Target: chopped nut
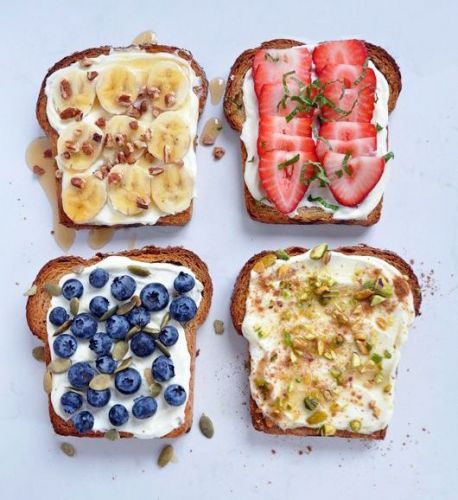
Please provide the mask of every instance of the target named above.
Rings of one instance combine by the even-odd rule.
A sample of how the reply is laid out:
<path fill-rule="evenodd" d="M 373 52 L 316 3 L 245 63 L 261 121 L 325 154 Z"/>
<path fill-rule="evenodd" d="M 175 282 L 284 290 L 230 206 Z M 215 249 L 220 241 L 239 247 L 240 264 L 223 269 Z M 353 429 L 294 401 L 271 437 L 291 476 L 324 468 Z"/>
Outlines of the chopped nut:
<path fill-rule="evenodd" d="M 164 172 L 164 168 L 158 166 L 154 166 L 149 168 L 149 174 L 155 176 L 163 173 Z"/>
<path fill-rule="evenodd" d="M 328 246 L 326 243 L 322 243 L 313 248 L 310 252 L 310 258 L 314 260 L 318 260 L 322 259 L 325 254 L 328 250 Z"/>
<path fill-rule="evenodd" d="M 347 325 L 348 325 L 349 321 L 348 317 L 342 312 L 338 310 L 333 311 L 333 315 L 338 324 L 342 326 Z"/>
<path fill-rule="evenodd" d="M 101 128 L 104 128 L 106 124 L 106 122 L 105 118 L 101 116 L 95 122 L 96 125 Z"/>
<path fill-rule="evenodd" d="M 88 142 L 86 141 L 82 143 L 81 149 L 82 151 L 85 155 L 90 156 L 94 153 L 94 147 Z"/>
<path fill-rule="evenodd" d="M 354 298 L 357 300 L 365 300 L 372 296 L 374 293 L 371 289 L 367 288 L 360 290 L 354 294 Z"/>
<path fill-rule="evenodd" d="M 352 353 L 351 364 L 353 368 L 356 368 L 360 366 L 361 364 L 361 360 L 358 354 L 356 353 Z"/>
<path fill-rule="evenodd" d="M 386 329 L 388 325 L 386 319 L 382 317 L 378 317 L 376 320 L 376 323 L 379 328 L 383 330 L 387 330 Z"/>
<path fill-rule="evenodd" d="M 131 103 L 131 96 L 130 96 L 127 94 L 121 94 L 118 98 L 118 102 L 122 105 L 124 106 L 125 105 L 129 106 Z"/>
<path fill-rule="evenodd" d="M 98 72 L 96 71 L 89 71 L 91 72 L 87 72 L 87 78 L 89 81 L 93 81 L 98 75 Z"/>
<path fill-rule="evenodd" d="M 215 333 L 219 335 L 223 334 L 224 332 L 224 322 L 220 320 L 215 320 L 213 324 Z"/>
<path fill-rule="evenodd" d="M 371 400 L 368 405 L 369 407 L 372 411 L 373 416 L 377 418 L 380 416 L 381 412 L 380 408 L 376 405 L 376 401 L 375 400 Z"/>
<path fill-rule="evenodd" d="M 317 339 L 317 351 L 320 356 L 323 355 L 324 349 L 324 343 L 321 339 Z"/>
<path fill-rule="evenodd" d="M 138 122 L 135 120 L 133 120 L 129 122 L 129 127 L 133 130 L 137 130 L 138 128 Z"/>
<path fill-rule="evenodd" d="M 320 432 L 320 434 L 323 436 L 327 437 L 328 436 L 332 436 L 336 434 L 336 429 L 333 425 L 329 424 L 325 424 L 321 427 Z"/>
<path fill-rule="evenodd" d="M 122 176 L 119 173 L 115 172 L 110 172 L 108 176 L 108 183 L 111 185 L 116 185 L 120 184 L 122 180 Z"/>
<path fill-rule="evenodd" d="M 167 108 L 168 107 L 172 107 L 176 102 L 176 97 L 174 92 L 169 92 L 171 93 L 167 93 L 164 97 L 164 102 Z"/>
<path fill-rule="evenodd" d="M 367 345 L 365 341 L 357 340 L 355 342 L 360 353 L 364 355 L 367 355 L 368 353 Z"/>
<path fill-rule="evenodd" d="M 105 179 L 104 178 L 104 175 L 102 171 L 100 170 L 96 170 L 98 171 L 95 171 L 93 175 L 97 178 L 101 180 Z"/>
<path fill-rule="evenodd" d="M 219 160 L 220 159 L 224 156 L 225 152 L 225 150 L 221 147 L 214 147 L 213 150 L 213 156 L 215 160 Z"/>
<path fill-rule="evenodd" d="M 60 83 L 60 92 L 62 99 L 67 100 L 72 96 L 72 89 L 71 84 L 67 79 L 63 79 Z"/>
<path fill-rule="evenodd" d="M 102 139 L 102 135 L 97 133 L 94 133 L 92 137 L 92 140 L 97 143 L 100 143 Z"/>
<path fill-rule="evenodd" d="M 70 182 L 72 183 L 70 184 L 79 189 L 83 189 L 85 184 L 85 180 L 83 178 L 77 177 L 73 177 Z"/>
<path fill-rule="evenodd" d="M 46 149 L 43 153 L 44 158 L 52 158 L 53 154 L 52 156 L 52 150 L 50 149 Z"/>
<path fill-rule="evenodd" d="M 127 111 L 127 115 L 133 118 L 140 118 L 141 114 L 140 109 L 138 109 L 134 104 L 130 106 Z"/>
<path fill-rule="evenodd" d="M 82 112 L 78 109 L 73 107 L 69 107 L 60 112 L 60 118 L 64 120 L 73 118 L 80 119 L 82 118 Z"/>
<path fill-rule="evenodd" d="M 136 204 L 139 208 L 147 210 L 145 209 L 147 209 L 149 205 L 148 201 L 141 197 L 137 197 L 136 202 Z"/>
<path fill-rule="evenodd" d="M 361 428 L 361 421 L 356 419 L 349 422 L 351 423 L 349 423 L 351 430 L 354 432 L 359 432 L 359 431 Z"/>
<path fill-rule="evenodd" d="M 63 174 L 61 170 L 56 170 L 55 172 L 55 176 L 57 179 L 61 179 L 63 176 Z"/>
<path fill-rule="evenodd" d="M 32 168 L 34 174 L 41 176 L 45 174 L 45 169 L 44 169 L 38 165 L 34 165 Z"/>

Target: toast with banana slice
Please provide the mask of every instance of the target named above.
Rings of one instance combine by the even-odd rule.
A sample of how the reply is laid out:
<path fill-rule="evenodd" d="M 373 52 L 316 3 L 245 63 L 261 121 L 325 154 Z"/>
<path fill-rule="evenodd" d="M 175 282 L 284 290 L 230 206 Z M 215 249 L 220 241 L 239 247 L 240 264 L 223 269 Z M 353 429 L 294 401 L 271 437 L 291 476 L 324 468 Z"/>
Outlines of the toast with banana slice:
<path fill-rule="evenodd" d="M 401 347 L 415 316 L 420 314 L 421 294 L 417 278 L 409 265 L 395 253 L 363 245 L 337 248 L 331 251 L 325 243 L 310 250 L 296 246 L 275 252 L 264 251 L 252 257 L 243 267 L 236 281 L 232 297 L 231 314 L 235 330 L 249 341 L 250 411 L 254 428 L 265 433 L 304 436 L 333 436 L 351 438 L 384 439 L 393 411 L 394 388 Z"/>
<path fill-rule="evenodd" d="M 160 248 L 150 246 L 140 249 L 111 254 L 100 253 L 89 259 L 72 256 L 65 256 L 49 261 L 38 273 L 28 299 L 26 310 L 28 324 L 33 334 L 43 342 L 46 366 L 44 386 L 49 396 L 49 413 L 56 434 L 82 437 L 112 436 L 146 438 L 179 436 L 191 428 L 197 330 L 207 317 L 212 297 L 212 283 L 206 264 L 194 253 L 179 247 Z"/>
<path fill-rule="evenodd" d="M 395 60 L 382 48 L 360 40 L 347 40 L 309 44 L 293 40 L 277 39 L 262 43 L 259 47 L 245 51 L 237 58 L 231 69 L 224 100 L 224 113 L 231 127 L 240 133 L 245 202 L 249 215 L 256 221 L 277 224 L 353 224 L 367 226 L 376 223 L 380 219 L 383 195 L 391 169 L 387 162 L 395 156 L 388 150 L 388 116 L 395 107 L 401 88 L 401 75 Z"/>
<path fill-rule="evenodd" d="M 198 121 L 206 102 L 208 83 L 204 72 L 189 51 L 168 46 L 148 44 L 123 48 L 100 47 L 77 52 L 57 62 L 48 72 L 41 86 L 36 111 L 39 123 L 51 141 L 55 164 L 56 184 L 60 223 L 75 229 L 93 227 L 120 227 L 144 225 L 184 225 L 191 219 L 197 167 L 195 152 L 195 141 Z"/>

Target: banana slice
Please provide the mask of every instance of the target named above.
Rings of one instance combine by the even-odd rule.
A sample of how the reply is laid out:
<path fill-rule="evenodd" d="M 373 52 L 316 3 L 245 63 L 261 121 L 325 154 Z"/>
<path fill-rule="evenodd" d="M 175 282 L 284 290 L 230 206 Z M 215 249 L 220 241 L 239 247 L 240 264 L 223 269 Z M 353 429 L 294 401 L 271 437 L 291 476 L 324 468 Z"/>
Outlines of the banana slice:
<path fill-rule="evenodd" d="M 101 129 L 95 125 L 87 122 L 74 122 L 66 127 L 58 138 L 57 147 L 58 154 L 61 162 L 66 169 L 77 171 L 84 171 L 97 160 L 102 149 L 104 135 Z"/>
<path fill-rule="evenodd" d="M 95 97 L 95 89 L 94 82 L 88 78 L 88 72 L 77 69 L 69 69 L 63 73 L 62 77 L 55 79 L 54 88 L 52 92 L 53 103 L 56 110 L 62 119 L 66 119 L 75 118 L 79 119 L 90 111 L 93 105 Z"/>
<path fill-rule="evenodd" d="M 165 213 L 172 214 L 180 212 L 188 208 L 193 196 L 194 185 L 194 181 L 191 175 L 182 167 L 173 164 L 163 165 L 164 171 L 157 175 L 153 175 L 151 179 L 151 192 L 152 198 L 156 205 Z"/>
<path fill-rule="evenodd" d="M 189 148 L 190 142 L 190 131 L 188 126 L 178 112 L 166 112 L 159 115 L 153 122 L 151 126 L 151 137 L 148 143 L 148 150 L 152 155 L 166 163 L 174 162 L 183 158 Z"/>
<path fill-rule="evenodd" d="M 121 66 L 113 66 L 108 68 L 99 76 L 96 87 L 96 92 L 101 105 L 107 111 L 113 114 L 120 114 L 125 113 L 128 107 L 134 102 L 137 97 L 139 88 L 134 74 L 129 70 Z"/>
<path fill-rule="evenodd" d="M 146 170 L 138 166 L 125 164 L 118 164 L 109 171 L 108 178 L 108 192 L 110 201 L 113 207 L 118 211 L 126 215 L 138 215 L 148 208 L 151 202 L 151 192 L 150 179 Z"/>
<path fill-rule="evenodd" d="M 62 202 L 64 211 L 70 219 L 76 223 L 84 223 L 88 222 L 98 214 L 105 204 L 107 199 L 107 194 L 106 183 L 91 174 L 84 174 L 71 177 L 68 187 L 62 191 Z"/>
<path fill-rule="evenodd" d="M 146 133 L 147 129 L 142 123 L 135 119 L 127 116 L 117 116 L 112 117 L 107 123 L 105 130 L 107 135 L 103 153 L 105 158 L 109 159 L 113 164 L 120 163 L 127 163 L 132 164 L 143 155 L 147 147 L 146 140 L 147 140 Z"/>
<path fill-rule="evenodd" d="M 183 105 L 188 95 L 190 87 L 190 82 L 188 77 L 180 65 L 172 61 L 161 61 L 154 65 L 148 74 L 147 83 L 148 89 L 158 89 L 159 91 L 156 96 L 152 99 L 153 106 L 163 110 L 169 110 L 176 109 Z"/>

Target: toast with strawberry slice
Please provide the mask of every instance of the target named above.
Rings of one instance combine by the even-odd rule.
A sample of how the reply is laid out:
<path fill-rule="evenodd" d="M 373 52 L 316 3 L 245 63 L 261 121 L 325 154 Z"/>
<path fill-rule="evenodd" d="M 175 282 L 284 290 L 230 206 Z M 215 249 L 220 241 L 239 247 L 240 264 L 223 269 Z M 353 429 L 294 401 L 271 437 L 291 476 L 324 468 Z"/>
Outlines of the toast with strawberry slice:
<path fill-rule="evenodd" d="M 338 223 L 368 226 L 377 222 L 380 218 L 384 188 L 389 168 L 385 163 L 394 156 L 388 151 L 388 115 L 395 107 L 402 86 L 400 71 L 394 59 L 382 48 L 360 40 L 348 40 L 307 45 L 295 40 L 275 39 L 243 52 L 232 65 L 224 100 L 225 115 L 231 127 L 241 133 L 241 147 L 243 171 L 245 178 L 245 200 L 249 216 L 260 222 L 280 224 L 303 224 Z M 299 160 L 288 170 L 280 167 L 284 163 L 299 155 Z M 313 152 L 310 139 L 316 144 Z"/>

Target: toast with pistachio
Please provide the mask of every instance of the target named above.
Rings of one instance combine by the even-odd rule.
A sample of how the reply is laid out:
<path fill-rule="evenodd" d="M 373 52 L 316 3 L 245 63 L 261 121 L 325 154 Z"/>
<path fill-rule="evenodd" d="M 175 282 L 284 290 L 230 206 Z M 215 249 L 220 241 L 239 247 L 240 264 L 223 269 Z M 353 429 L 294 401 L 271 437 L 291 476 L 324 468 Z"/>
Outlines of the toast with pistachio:
<path fill-rule="evenodd" d="M 76 229 L 92 227 L 119 227 L 149 225 L 184 225 L 191 219 L 197 166 L 195 151 L 197 124 L 206 102 L 208 84 L 204 71 L 189 51 L 165 45 L 148 44 L 123 48 L 104 47 L 87 49 L 63 58 L 49 70 L 41 86 L 36 109 L 38 121 L 52 143 L 52 153 L 55 159 L 56 185 L 60 223 Z"/>
<path fill-rule="evenodd" d="M 277 39 L 262 43 L 259 47 L 246 50 L 236 60 L 231 69 L 224 100 L 224 113 L 231 127 L 240 133 L 245 202 L 249 215 L 256 221 L 277 224 L 353 224 L 367 226 L 375 223 L 380 219 L 383 195 L 391 168 L 388 162 L 394 156 L 388 149 L 388 117 L 395 107 L 401 88 L 401 75 L 395 60 L 382 48 L 361 40 L 345 40 L 308 44 L 293 40 Z"/>
<path fill-rule="evenodd" d="M 28 324 L 33 334 L 43 342 L 46 366 L 44 386 L 48 394 L 50 419 L 56 434 L 83 437 L 135 437 L 139 438 L 176 437 L 191 429 L 197 329 L 207 318 L 212 296 L 212 284 L 206 264 L 194 253 L 179 247 L 160 248 L 150 246 L 142 249 L 110 254 L 99 253 L 89 259 L 72 256 L 64 256 L 48 262 L 39 272 L 30 291 L 26 309 Z"/>
<path fill-rule="evenodd" d="M 254 256 L 245 264 L 237 279 L 232 296 L 231 313 L 235 329 L 249 341 L 249 355 L 250 411 L 254 428 L 265 433 L 304 436 L 333 436 L 351 438 L 384 439 L 393 409 L 394 388 L 401 347 L 415 316 L 420 314 L 421 294 L 417 278 L 409 265 L 395 253 L 362 245 L 329 250 L 323 243 L 311 250 L 295 247 L 275 252 L 264 251 Z"/>

